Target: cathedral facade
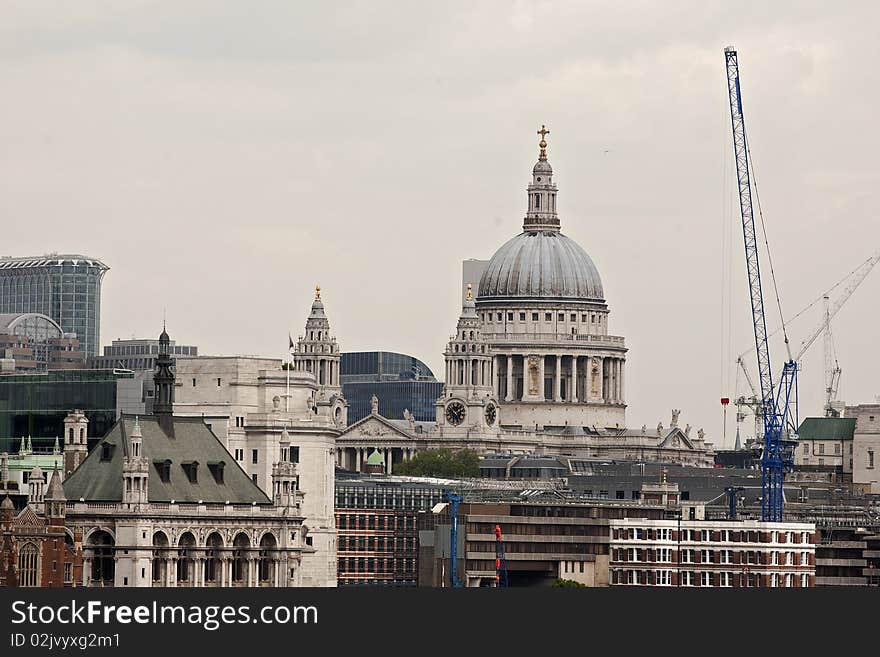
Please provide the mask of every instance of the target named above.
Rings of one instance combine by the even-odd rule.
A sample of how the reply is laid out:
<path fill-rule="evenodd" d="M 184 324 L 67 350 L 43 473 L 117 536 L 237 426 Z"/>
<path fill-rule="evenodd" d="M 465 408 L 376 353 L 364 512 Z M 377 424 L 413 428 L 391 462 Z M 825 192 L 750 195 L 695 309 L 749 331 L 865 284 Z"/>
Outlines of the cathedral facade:
<path fill-rule="evenodd" d="M 345 430 L 336 443 L 341 465 L 362 464 L 375 446 L 392 471 L 393 463 L 410 458 L 416 450 L 444 447 L 474 449 L 482 453 L 540 453 L 604 459 L 647 460 L 702 466 L 713 466 L 713 452 L 702 431 L 692 432 L 690 426 L 680 427 L 676 409 L 668 426 L 628 428 L 625 377 L 627 350 L 625 338 L 612 332 L 602 281 L 594 262 L 582 247 L 563 233 L 557 207 L 558 190 L 547 154 L 546 129 L 541 126 L 538 159 L 532 170 L 522 231 L 503 244 L 491 258 L 479 281 L 470 281 L 455 332 L 444 350 L 446 366 L 444 391 L 436 403 L 436 422 L 430 427 L 410 421 L 383 418 L 375 413 Z M 353 448 L 356 459 L 345 456 Z"/>

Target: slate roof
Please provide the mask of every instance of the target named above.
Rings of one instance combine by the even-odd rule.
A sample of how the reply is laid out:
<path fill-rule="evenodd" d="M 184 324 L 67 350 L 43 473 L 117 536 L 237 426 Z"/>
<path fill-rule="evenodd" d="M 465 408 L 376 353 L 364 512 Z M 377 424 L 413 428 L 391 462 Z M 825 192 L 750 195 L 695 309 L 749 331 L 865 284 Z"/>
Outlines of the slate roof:
<path fill-rule="evenodd" d="M 856 418 L 815 417 L 804 419 L 798 430 L 798 436 L 799 440 L 852 440 L 856 423 Z"/>
<path fill-rule="evenodd" d="M 142 451 L 149 464 L 148 498 L 150 502 L 191 502 L 247 504 L 272 504 L 265 493 L 252 481 L 200 417 L 173 417 L 174 437 L 169 437 L 161 427 L 156 416 L 144 416 L 139 418 L 142 435 Z M 129 438 L 134 428 L 135 416 L 123 415 L 77 469 L 62 484 L 68 500 L 75 501 L 81 499 L 92 502 L 119 502 L 122 498 L 122 460 L 129 448 Z M 181 464 L 199 462 L 197 482 L 192 484 Z M 223 461 L 223 484 L 217 483 L 208 466 Z M 171 461 L 169 482 L 162 482 L 156 464 Z"/>

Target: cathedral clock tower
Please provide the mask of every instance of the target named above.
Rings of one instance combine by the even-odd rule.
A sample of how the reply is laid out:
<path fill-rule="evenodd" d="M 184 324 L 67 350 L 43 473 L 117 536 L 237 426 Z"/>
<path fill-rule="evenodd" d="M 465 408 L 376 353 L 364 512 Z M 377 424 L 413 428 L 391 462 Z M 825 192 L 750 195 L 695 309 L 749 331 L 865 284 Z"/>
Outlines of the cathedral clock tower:
<path fill-rule="evenodd" d="M 482 323 L 476 312 L 471 283 L 468 284 L 466 297 L 455 335 L 450 340 L 445 351 L 446 371 L 446 381 L 442 396 L 436 401 L 436 422 L 444 437 L 455 437 L 497 435 L 500 431 L 499 407 L 493 391 L 492 353 L 482 335 Z"/>

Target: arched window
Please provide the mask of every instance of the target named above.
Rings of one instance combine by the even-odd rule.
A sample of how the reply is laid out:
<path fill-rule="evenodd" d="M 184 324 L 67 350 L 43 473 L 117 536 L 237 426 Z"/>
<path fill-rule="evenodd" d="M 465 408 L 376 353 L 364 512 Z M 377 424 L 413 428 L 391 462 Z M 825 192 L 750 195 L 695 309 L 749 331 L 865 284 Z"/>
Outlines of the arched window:
<path fill-rule="evenodd" d="M 166 570 L 166 562 L 169 542 L 165 532 L 154 532 L 153 540 L 152 565 L 152 582 L 161 586 L 165 584 Z"/>
<path fill-rule="evenodd" d="M 92 534 L 90 538 L 90 543 L 92 550 L 92 582 L 99 586 L 112 586 L 115 578 L 115 542 L 112 536 L 105 531 L 99 530 Z"/>
<path fill-rule="evenodd" d="M 81 444 L 85 444 L 86 440 L 86 432 L 84 428 L 80 428 L 80 442 Z"/>
<path fill-rule="evenodd" d="M 249 539 L 246 534 L 240 533 L 235 538 L 233 542 L 232 577 L 233 582 L 241 583 L 246 582 L 247 574 L 247 566 L 246 561 L 248 548 L 250 547 Z"/>
<path fill-rule="evenodd" d="M 72 427 L 68 429 L 68 443 L 72 445 L 74 441 L 74 430 Z"/>
<path fill-rule="evenodd" d="M 260 542 L 259 563 L 259 578 L 260 582 L 271 582 L 274 578 L 276 564 L 274 558 L 274 551 L 277 545 L 276 539 L 270 532 L 262 537 Z"/>
<path fill-rule="evenodd" d="M 540 209 L 540 194 L 535 194 L 535 207 L 536 209 Z"/>
<path fill-rule="evenodd" d="M 220 553 L 223 543 L 222 538 L 217 532 L 213 532 L 208 538 L 206 544 L 206 557 L 204 570 L 206 583 L 218 582 L 220 575 Z"/>
<path fill-rule="evenodd" d="M 186 532 L 180 538 L 178 544 L 177 579 L 178 584 L 187 583 L 192 585 L 194 576 L 193 567 L 193 560 L 195 544 L 195 538 L 190 532 Z"/>
<path fill-rule="evenodd" d="M 19 568 L 19 587 L 38 587 L 38 573 L 39 549 L 32 543 L 28 543 L 20 549 L 18 562 Z"/>

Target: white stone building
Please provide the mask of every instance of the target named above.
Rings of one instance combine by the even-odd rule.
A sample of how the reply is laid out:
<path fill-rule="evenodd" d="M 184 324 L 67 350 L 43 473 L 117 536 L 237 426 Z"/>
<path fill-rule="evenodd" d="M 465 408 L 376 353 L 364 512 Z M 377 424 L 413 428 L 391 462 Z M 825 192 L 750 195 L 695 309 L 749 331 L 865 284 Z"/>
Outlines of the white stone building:
<path fill-rule="evenodd" d="M 626 422 L 625 367 L 627 350 L 624 338 L 610 333 L 609 310 L 598 271 L 586 251 L 562 233 L 556 205 L 557 189 L 546 153 L 546 131 L 542 127 L 539 158 L 533 168 L 522 232 L 501 246 L 484 267 L 483 261 L 466 261 L 462 271 L 482 271 L 475 300 L 472 293 L 476 282 L 465 281 L 465 299 L 456 329 L 445 350 L 446 370 L 444 392 L 437 401 L 435 426 L 381 418 L 376 412 L 345 430 L 337 440 L 337 457 L 344 468 L 362 469 L 367 454 L 378 448 L 388 470 L 420 449 L 469 447 L 483 453 L 544 453 L 608 459 L 647 460 L 712 467 L 715 455 L 702 430 L 679 426 L 680 410 L 673 410 L 669 426 L 630 428 Z"/>
<path fill-rule="evenodd" d="M 272 491 L 273 470 L 281 457 L 283 440 L 289 440 L 289 459 L 297 465 L 299 488 L 304 494 L 302 508 L 309 546 L 316 552 L 303 554 L 303 584 L 321 586 L 336 585 L 336 536 L 334 514 L 336 438 L 347 422 L 347 407 L 339 382 L 339 348 L 330 328 L 318 290 L 302 335 L 294 347 L 292 364 L 283 363 L 280 359 L 241 357 L 215 357 L 177 358 L 175 415 L 202 418 L 224 443 L 237 462 L 263 491 Z"/>
<path fill-rule="evenodd" d="M 268 586 L 335 585 L 335 572 L 328 577 L 316 565 L 328 560 L 326 549 L 322 554 L 304 522 L 303 493 L 299 488 L 300 465 L 292 461 L 290 438 L 281 430 L 280 449 L 272 474 L 271 499 L 259 488 L 200 417 L 176 417 L 171 413 L 174 403 L 174 377 L 167 349 L 168 337 L 163 330 L 155 380 L 157 397 L 153 415 L 140 418 L 124 414 L 109 432 L 64 481 L 68 529 L 81 533 L 83 549 L 83 580 L 86 586 Z M 84 436 L 85 416 L 74 412 L 65 419 L 65 436 Z M 78 444 L 65 442 L 65 463 L 74 463 L 82 453 Z"/>

